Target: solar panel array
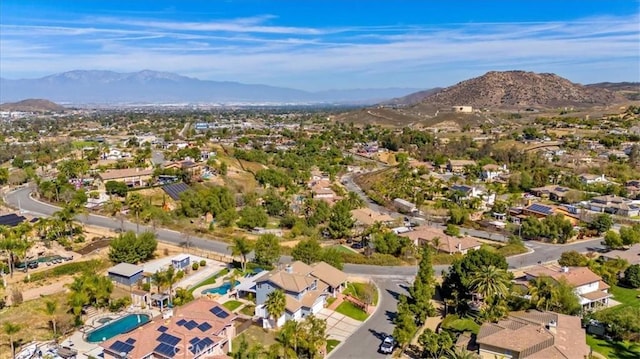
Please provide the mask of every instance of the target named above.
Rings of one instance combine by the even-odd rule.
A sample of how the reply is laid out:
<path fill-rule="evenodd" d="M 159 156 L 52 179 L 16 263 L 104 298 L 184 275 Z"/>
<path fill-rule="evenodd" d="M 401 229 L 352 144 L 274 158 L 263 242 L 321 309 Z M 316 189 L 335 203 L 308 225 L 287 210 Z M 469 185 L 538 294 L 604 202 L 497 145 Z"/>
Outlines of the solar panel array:
<path fill-rule="evenodd" d="M 553 209 L 547 206 L 546 206 L 539 204 L 532 204 L 532 205 L 528 207 L 528 210 L 540 213 L 549 214 L 553 214 Z"/>
<path fill-rule="evenodd" d="M 166 185 L 161 188 L 171 197 L 171 198 L 175 200 L 179 200 L 180 198 L 180 194 L 185 191 L 189 189 L 188 185 L 182 182 L 178 182 L 180 183 L 175 183 Z"/>
<path fill-rule="evenodd" d="M 126 339 L 125 343 L 133 345 L 131 344 L 133 344 L 137 341 L 136 340 L 132 338 L 127 338 L 129 339 Z"/>
<path fill-rule="evenodd" d="M 192 320 L 184 324 L 184 327 L 188 329 L 189 330 L 191 330 L 197 327 L 198 325 L 198 323 Z"/>
<path fill-rule="evenodd" d="M 197 342 L 191 344 L 190 351 L 194 354 L 204 350 L 214 344 L 213 340 L 209 338 L 204 338 L 202 339 Z"/>
<path fill-rule="evenodd" d="M 163 333 L 167 331 L 169 329 L 165 326 L 161 326 L 156 329 L 160 332 L 164 332 Z"/>
<path fill-rule="evenodd" d="M 170 334 L 164 333 L 157 338 L 157 341 L 168 344 L 168 345 L 173 346 L 177 345 L 181 340 L 181 339 Z"/>
<path fill-rule="evenodd" d="M 18 216 L 18 215 L 11 213 L 13 214 L 9 214 L 1 216 L 0 217 L 0 225 L 3 225 L 7 226 L 12 227 L 16 226 L 26 220 L 26 218 L 22 216 Z"/>
<path fill-rule="evenodd" d="M 193 338 L 188 342 L 193 345 L 194 344 L 200 341 L 200 338 L 199 337 L 195 337 Z"/>
<path fill-rule="evenodd" d="M 197 327 L 200 331 L 205 332 L 213 327 L 209 324 L 210 323 L 204 322 Z"/>
<path fill-rule="evenodd" d="M 215 306 L 210 309 L 210 311 L 211 313 L 222 319 L 228 318 L 229 314 L 218 306 Z"/>
<path fill-rule="evenodd" d="M 131 352 L 134 348 L 132 345 L 121 341 L 116 341 L 108 348 L 111 350 L 119 354 L 122 353 L 127 353 Z"/>
<path fill-rule="evenodd" d="M 169 345 L 165 343 L 160 343 L 159 345 L 154 348 L 154 352 L 158 353 L 166 357 L 171 357 L 175 356 L 176 353 L 179 352 L 179 348 L 177 348 L 174 346 Z"/>
<path fill-rule="evenodd" d="M 187 321 L 183 319 L 181 319 L 175 323 L 180 326 L 184 325 Z"/>

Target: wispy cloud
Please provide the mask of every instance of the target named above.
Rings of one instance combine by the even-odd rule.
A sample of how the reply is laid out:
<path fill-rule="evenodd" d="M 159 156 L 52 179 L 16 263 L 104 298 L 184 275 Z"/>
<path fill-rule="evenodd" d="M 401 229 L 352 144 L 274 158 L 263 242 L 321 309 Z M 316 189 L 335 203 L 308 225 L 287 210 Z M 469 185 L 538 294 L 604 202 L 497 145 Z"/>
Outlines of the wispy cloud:
<path fill-rule="evenodd" d="M 461 77 L 492 69 L 520 69 L 562 73 L 578 81 L 601 81 L 597 76 L 598 68 L 608 68 L 607 74 L 626 76 L 632 81 L 640 81 L 640 42 L 639 13 L 623 17 L 590 18 L 567 22 L 501 23 L 479 23 L 395 26 L 362 26 L 325 28 L 277 26 L 277 17 L 268 15 L 220 21 L 186 22 L 118 17 L 83 18 L 46 24 L 37 21 L 0 24 L 0 70 L 3 77 L 35 76 L 81 68 L 133 71 L 149 68 L 212 79 L 270 83 L 311 89 L 337 87 L 384 86 L 426 87 L 450 84 Z M 618 70 L 613 71 L 610 64 L 618 65 Z"/>

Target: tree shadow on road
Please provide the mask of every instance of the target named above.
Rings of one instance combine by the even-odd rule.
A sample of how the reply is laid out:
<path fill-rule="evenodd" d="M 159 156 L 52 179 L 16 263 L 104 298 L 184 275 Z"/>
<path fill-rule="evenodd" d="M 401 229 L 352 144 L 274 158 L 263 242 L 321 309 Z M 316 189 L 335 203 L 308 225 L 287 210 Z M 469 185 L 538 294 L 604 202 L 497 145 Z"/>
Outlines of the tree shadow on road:
<path fill-rule="evenodd" d="M 369 329 L 369 332 L 372 333 L 373 336 L 382 341 L 386 336 L 391 335 L 383 332 L 379 332 L 373 329 Z"/>
<path fill-rule="evenodd" d="M 395 319 L 397 316 L 397 312 L 387 310 L 386 312 L 385 310 L 385 314 L 390 323 L 393 323 Z"/>
<path fill-rule="evenodd" d="M 386 290 L 396 301 L 399 300 L 399 296 L 401 294 L 397 292 L 389 289 L 386 289 Z"/>

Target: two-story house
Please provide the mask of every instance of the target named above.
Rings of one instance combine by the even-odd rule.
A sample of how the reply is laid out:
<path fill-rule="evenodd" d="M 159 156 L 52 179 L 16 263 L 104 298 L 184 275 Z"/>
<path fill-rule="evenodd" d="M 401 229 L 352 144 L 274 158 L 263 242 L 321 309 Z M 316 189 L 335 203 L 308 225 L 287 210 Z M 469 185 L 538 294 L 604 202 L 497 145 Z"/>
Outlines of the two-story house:
<path fill-rule="evenodd" d="M 588 174 L 582 174 L 578 177 L 582 183 L 587 185 L 591 184 L 600 183 L 606 183 L 608 182 L 604 174 L 600 175 Z"/>
<path fill-rule="evenodd" d="M 541 277 L 549 277 L 556 281 L 564 280 L 575 289 L 574 291 L 578 297 L 583 310 L 593 310 L 607 305 L 612 294 L 608 293 L 609 285 L 604 282 L 601 277 L 596 274 L 586 267 L 562 267 L 555 265 L 551 265 L 547 266 L 539 265 L 524 271 L 525 277 L 516 279 L 516 283 L 521 285 L 528 286 L 530 280 Z"/>
<path fill-rule="evenodd" d="M 477 164 L 475 161 L 471 160 L 449 160 L 447 164 L 447 169 L 449 172 L 456 173 L 462 173 L 465 171 L 465 167 L 470 166 L 476 166 Z"/>
<path fill-rule="evenodd" d="M 488 182 L 493 181 L 500 176 L 509 173 L 509 172 L 505 164 L 501 166 L 494 164 L 488 164 L 482 167 L 481 175 L 481 179 Z"/>
<path fill-rule="evenodd" d="M 311 266 L 297 260 L 281 269 L 276 269 L 256 279 L 256 302 L 255 315 L 263 319 L 263 327 L 267 328 L 273 326 L 272 318 L 278 326 L 282 326 L 287 320 L 300 320 L 311 314 L 316 314 L 326 305 L 326 298 L 342 292 L 346 285 L 347 277 L 343 272 L 323 262 L 316 263 Z M 273 319 L 266 309 L 266 304 L 269 294 L 277 289 L 284 292 L 286 301 L 285 312 L 278 318 Z"/>
<path fill-rule="evenodd" d="M 486 359 L 502 358 L 507 359 L 553 359 L 557 358 L 568 359 L 582 359 L 588 357 L 590 350 L 586 343 L 586 333 L 581 327 L 581 322 L 579 317 L 565 315 L 552 312 L 532 311 L 511 312 L 507 318 L 501 320 L 496 323 L 486 322 L 481 326 L 475 342 L 479 345 L 479 354 L 481 358 Z"/>
<path fill-rule="evenodd" d="M 640 205 L 635 204 L 634 202 L 622 197 L 614 195 L 603 195 L 601 196 L 593 197 L 589 203 L 589 208 L 591 211 L 607 213 L 628 217 L 634 217 L 640 215 Z"/>

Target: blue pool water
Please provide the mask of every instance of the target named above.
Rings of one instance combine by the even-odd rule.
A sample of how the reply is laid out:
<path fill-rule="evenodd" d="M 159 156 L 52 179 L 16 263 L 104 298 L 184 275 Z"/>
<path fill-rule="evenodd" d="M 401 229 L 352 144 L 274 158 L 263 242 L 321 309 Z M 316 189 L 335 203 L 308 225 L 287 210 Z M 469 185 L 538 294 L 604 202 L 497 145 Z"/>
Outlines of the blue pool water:
<path fill-rule="evenodd" d="M 102 342 L 120 334 L 128 332 L 150 321 L 150 316 L 145 314 L 129 314 L 117 320 L 109 322 L 106 324 L 90 332 L 86 337 L 86 341 L 93 343 Z"/>
<path fill-rule="evenodd" d="M 226 282 L 221 285 L 221 286 L 208 289 L 202 291 L 202 294 L 216 294 L 223 295 L 227 293 L 230 289 L 231 288 L 231 284 L 230 282 Z M 236 287 L 241 282 L 237 281 L 235 283 Z"/>

